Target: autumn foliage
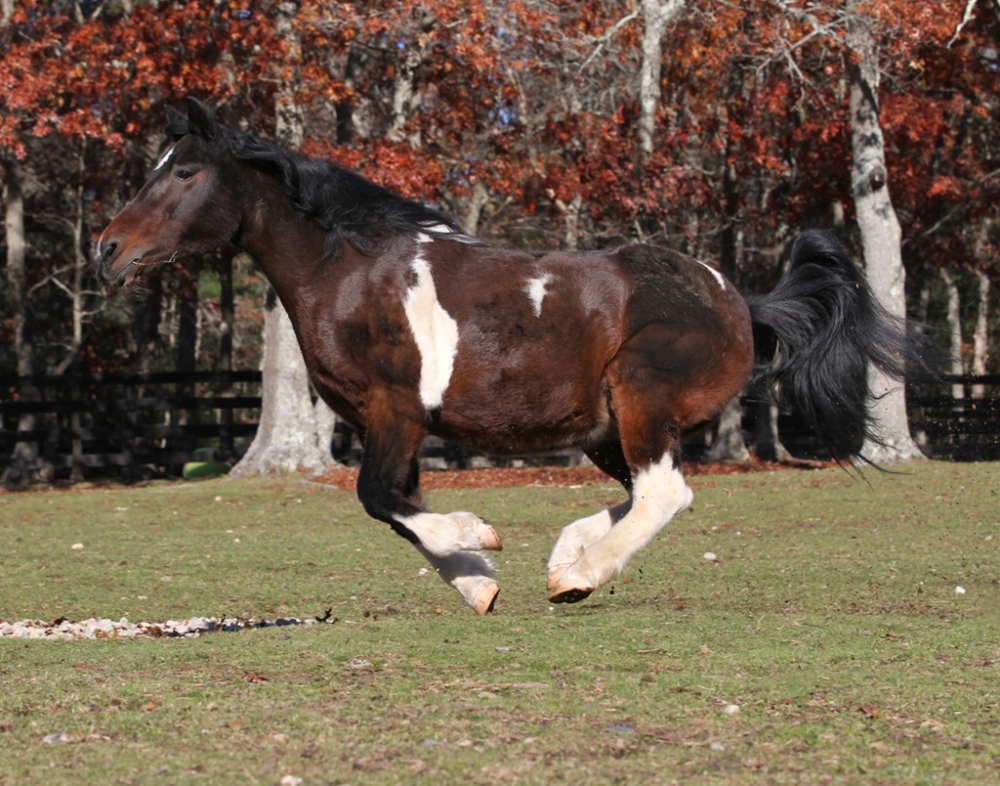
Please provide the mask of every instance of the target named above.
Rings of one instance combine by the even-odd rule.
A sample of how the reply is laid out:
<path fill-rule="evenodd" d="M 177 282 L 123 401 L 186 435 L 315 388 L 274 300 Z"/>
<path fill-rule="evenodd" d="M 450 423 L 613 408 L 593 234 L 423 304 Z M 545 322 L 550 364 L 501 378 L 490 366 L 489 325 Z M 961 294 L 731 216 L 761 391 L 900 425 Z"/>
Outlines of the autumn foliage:
<path fill-rule="evenodd" d="M 470 230 L 494 242 L 526 246 L 598 247 L 641 238 L 724 262 L 745 289 L 767 289 L 777 277 L 786 243 L 803 227 L 840 225 L 851 239 L 850 151 L 845 71 L 849 58 L 839 4 L 689 1 L 661 40 L 662 73 L 653 153 L 644 155 L 637 144 L 637 76 L 643 57 L 640 5 L 597 0 L 522 0 L 471 4 L 461 0 L 376 0 L 364 3 L 280 2 L 25 0 L 9 5 L 0 35 L 0 166 L 5 178 L 4 205 L 16 184 L 23 191 L 27 297 L 37 368 L 176 367 L 176 333 L 186 305 L 203 332 L 196 363 L 207 368 L 217 362 L 215 260 L 198 260 L 154 293 L 155 317 L 106 300 L 89 274 L 73 276 L 86 263 L 94 236 L 143 180 L 157 154 L 165 107 L 191 94 L 214 102 L 222 120 L 268 137 L 279 134 L 281 112 L 293 113 L 306 153 L 333 157 L 396 190 L 442 207 Z M 880 99 L 891 191 L 904 228 L 904 251 L 914 303 L 937 267 L 995 271 L 1000 232 L 998 106 L 1000 18 L 985 1 L 871 0 L 885 71 Z M 248 262 L 237 262 L 237 311 L 245 332 L 242 362 L 250 362 L 261 287 Z M 0 316 L 0 370 L 7 374 L 14 366 L 7 277 Z"/>

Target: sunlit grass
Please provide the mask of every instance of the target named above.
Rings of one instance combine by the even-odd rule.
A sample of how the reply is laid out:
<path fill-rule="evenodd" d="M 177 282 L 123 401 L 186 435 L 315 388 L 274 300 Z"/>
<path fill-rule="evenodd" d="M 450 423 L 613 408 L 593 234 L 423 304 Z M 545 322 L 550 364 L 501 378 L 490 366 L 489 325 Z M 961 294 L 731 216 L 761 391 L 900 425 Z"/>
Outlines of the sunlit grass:
<path fill-rule="evenodd" d="M 433 492 L 435 509 L 473 509 L 500 528 L 506 549 L 496 557 L 502 589 L 496 614 L 476 619 L 405 542 L 366 516 L 351 495 L 300 481 L 216 481 L 0 495 L 0 619 L 103 616 L 137 621 L 225 614 L 253 617 L 332 615 L 334 624 L 207 635 L 197 639 L 72 642 L 0 640 L 0 783 L 277 782 L 289 774 L 310 783 L 530 783 L 687 782 L 994 782 L 1000 775 L 1000 554 L 1000 466 L 923 464 L 861 483 L 837 470 L 694 478 L 695 503 L 610 586 L 577 606 L 551 607 L 545 597 L 545 560 L 561 525 L 622 498 L 614 485 Z"/>

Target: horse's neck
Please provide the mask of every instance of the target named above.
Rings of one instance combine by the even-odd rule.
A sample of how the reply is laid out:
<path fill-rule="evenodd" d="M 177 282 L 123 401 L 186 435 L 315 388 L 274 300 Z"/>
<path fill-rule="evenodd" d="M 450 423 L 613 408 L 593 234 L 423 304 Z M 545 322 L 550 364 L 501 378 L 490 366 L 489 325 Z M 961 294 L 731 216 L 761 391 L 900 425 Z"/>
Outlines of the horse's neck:
<path fill-rule="evenodd" d="M 326 235 L 320 228 L 299 214 L 275 184 L 264 192 L 264 198 L 259 194 L 249 194 L 243 230 L 238 240 L 238 246 L 250 254 L 278 294 L 287 309 L 291 310 L 292 301 L 297 300 L 309 277 L 309 272 L 327 254 Z"/>

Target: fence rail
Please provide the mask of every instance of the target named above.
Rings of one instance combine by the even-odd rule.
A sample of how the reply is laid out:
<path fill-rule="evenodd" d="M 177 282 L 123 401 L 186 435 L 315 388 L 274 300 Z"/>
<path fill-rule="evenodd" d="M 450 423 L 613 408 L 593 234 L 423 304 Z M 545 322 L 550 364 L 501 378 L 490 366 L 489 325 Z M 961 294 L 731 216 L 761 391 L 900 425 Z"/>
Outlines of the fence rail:
<path fill-rule="evenodd" d="M 261 376 L 259 371 L 220 372 L 128 374 L 124 373 L 23 377 L 0 381 L 0 472 L 13 465 L 20 446 L 31 444 L 30 458 L 20 462 L 31 471 L 52 478 L 68 476 L 72 479 L 116 475 L 126 479 L 150 475 L 176 475 L 188 461 L 235 461 L 243 454 L 255 435 L 259 417 Z M 981 376 L 947 376 L 939 381 L 910 386 L 908 393 L 911 428 L 930 457 L 958 460 L 1000 460 L 1000 375 Z M 465 466 L 481 454 L 429 439 L 424 454 L 427 461 Z M 781 436 L 792 451 L 821 456 L 817 443 L 790 419 L 781 419 Z M 346 425 L 339 423 L 333 447 L 335 457 L 356 462 L 361 449 Z M 552 463 L 566 463 L 566 452 L 551 457 Z M 699 445 L 690 445 L 689 455 L 697 455 Z M 953 395 L 960 385 L 964 395 Z"/>
<path fill-rule="evenodd" d="M 154 474 L 178 474 L 185 463 L 200 459 L 230 461 L 241 456 L 256 432 L 259 414 L 261 373 L 257 371 L 230 372 L 103 374 L 22 377 L 0 384 L 0 469 L 6 469 L 19 453 L 21 468 L 59 477 L 68 472 L 71 479 L 120 473 L 126 478 Z M 36 447 L 28 452 L 18 449 L 28 443 Z"/>
<path fill-rule="evenodd" d="M 943 377 L 940 382 L 911 386 L 908 399 L 912 428 L 925 442 L 932 457 L 962 461 L 973 460 L 1000 460 L 1000 375 L 952 375 Z M 953 387 L 960 387 L 963 394 L 956 397 Z"/>

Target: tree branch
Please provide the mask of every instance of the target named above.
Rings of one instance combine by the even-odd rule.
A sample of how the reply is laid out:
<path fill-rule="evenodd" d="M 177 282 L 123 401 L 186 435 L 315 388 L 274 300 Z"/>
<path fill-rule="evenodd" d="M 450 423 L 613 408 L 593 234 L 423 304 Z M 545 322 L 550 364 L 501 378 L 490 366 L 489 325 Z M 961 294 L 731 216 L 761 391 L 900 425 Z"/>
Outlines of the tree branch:
<path fill-rule="evenodd" d="M 638 17 L 640 13 L 640 9 L 636 8 L 631 13 L 624 17 L 607 30 L 603 35 L 596 39 L 597 46 L 594 50 L 577 70 L 577 79 L 589 65 L 603 50 L 607 44 L 614 36 L 618 31 Z"/>
<path fill-rule="evenodd" d="M 971 21 L 973 11 L 977 3 L 977 0 L 967 0 L 966 6 L 962 18 L 955 31 L 952 37 L 946 45 L 946 48 L 950 48 L 956 42 L 965 26 Z"/>

